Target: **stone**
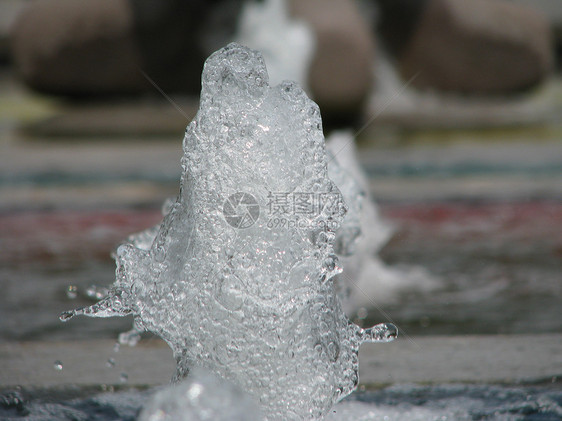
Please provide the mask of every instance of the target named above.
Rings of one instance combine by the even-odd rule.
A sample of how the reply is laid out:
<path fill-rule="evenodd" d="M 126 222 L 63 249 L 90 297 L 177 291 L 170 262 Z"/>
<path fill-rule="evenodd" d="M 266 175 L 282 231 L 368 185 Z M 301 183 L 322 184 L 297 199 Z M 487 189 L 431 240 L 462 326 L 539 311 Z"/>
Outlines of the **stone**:
<path fill-rule="evenodd" d="M 217 49 L 222 47 L 232 39 L 243 0 L 129 0 L 133 13 L 135 25 L 134 31 L 141 52 L 143 68 L 153 81 L 166 93 L 179 92 L 198 95 L 201 88 L 200 77 L 206 57 Z"/>
<path fill-rule="evenodd" d="M 107 94 L 137 91 L 146 83 L 138 69 L 141 63 L 139 51 L 133 37 L 133 16 L 127 0 L 53 0 L 45 1 L 41 0 L 31 3 L 17 18 L 12 29 L 12 52 L 17 71 L 25 83 L 37 90 L 48 93 L 74 95 Z"/>
<path fill-rule="evenodd" d="M 371 91 L 373 83 L 373 71 L 375 46 L 373 37 L 367 23 L 360 14 L 355 2 L 350 0 L 291 0 L 289 4 L 292 15 L 307 22 L 311 26 L 316 38 L 316 47 L 308 76 L 308 84 L 311 95 L 322 111 L 323 118 L 332 124 L 347 123 L 357 117 Z"/>
<path fill-rule="evenodd" d="M 492 94 L 508 93 L 532 87 L 543 80 L 551 70 L 553 63 L 552 37 L 548 21 L 544 16 L 531 8 L 501 0 L 431 0 L 421 15 L 411 38 L 398 60 L 398 69 L 405 80 L 415 77 L 413 85 L 420 88 L 434 88 L 442 90 L 471 93 Z"/>
<path fill-rule="evenodd" d="M 377 32 L 385 49 L 391 54 L 395 56 L 401 54 L 411 38 L 419 20 L 421 15 L 425 9 L 429 0 L 377 0 Z"/>
<path fill-rule="evenodd" d="M 3 0 L 0 4 L 0 64 L 7 64 L 10 60 L 10 48 L 9 44 L 10 30 L 13 23 L 22 10 L 26 7 L 27 3 L 20 0 Z"/>
<path fill-rule="evenodd" d="M 242 0 L 161 0 L 157 2 L 150 0 L 40 0 L 31 3 L 15 22 L 12 32 L 12 52 L 17 70 L 24 82 L 34 89 L 47 93 L 72 96 L 119 95 L 144 92 L 156 92 L 154 84 L 167 93 L 178 92 L 196 94 L 200 91 L 200 76 L 205 57 L 212 51 L 227 42 L 233 31 Z"/>

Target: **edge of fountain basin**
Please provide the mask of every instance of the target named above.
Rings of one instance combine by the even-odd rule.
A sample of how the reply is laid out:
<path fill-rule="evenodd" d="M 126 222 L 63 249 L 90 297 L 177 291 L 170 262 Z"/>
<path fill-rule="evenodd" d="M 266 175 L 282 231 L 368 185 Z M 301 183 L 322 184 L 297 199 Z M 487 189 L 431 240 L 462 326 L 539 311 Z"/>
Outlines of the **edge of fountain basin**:
<path fill-rule="evenodd" d="M 444 383 L 472 383 L 505 384 L 559 382 L 562 377 L 562 332 L 531 335 L 489 335 L 439 336 L 403 338 L 388 344 L 364 344 L 360 351 L 360 374 L 361 384 L 373 388 L 400 383 L 437 384 Z M 119 352 L 113 352 L 114 340 L 100 340 L 64 342 L 10 342 L 0 344 L 0 389 L 17 386 L 40 388 L 58 387 L 66 385 L 83 386 L 116 385 L 131 387 L 155 386 L 169 383 L 175 366 L 171 351 L 162 340 L 151 339 L 140 343 L 135 347 L 121 346 Z M 56 371 L 52 365 L 58 360 L 62 362 L 64 370 Z M 106 363 L 109 358 L 115 359 L 115 367 L 107 367 Z M 121 373 L 126 373 L 128 380 L 126 384 L 122 383 Z"/>

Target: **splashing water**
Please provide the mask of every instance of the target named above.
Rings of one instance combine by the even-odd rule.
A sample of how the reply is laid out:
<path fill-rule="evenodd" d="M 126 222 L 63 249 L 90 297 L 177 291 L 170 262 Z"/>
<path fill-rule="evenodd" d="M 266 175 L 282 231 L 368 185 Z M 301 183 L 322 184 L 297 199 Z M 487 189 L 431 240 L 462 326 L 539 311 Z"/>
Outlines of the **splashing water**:
<path fill-rule="evenodd" d="M 210 373 L 200 369 L 194 369 L 190 374 L 189 378 L 180 384 L 169 386 L 155 393 L 150 400 L 144 407 L 139 417 L 139 421 L 200 421 L 204 420 L 221 421 L 259 421 L 263 420 L 258 407 L 244 392 L 230 383 L 214 376 Z"/>
<path fill-rule="evenodd" d="M 73 299 L 77 298 L 78 294 L 78 288 L 74 285 L 69 285 L 67 288 L 66 292 L 67 298 L 72 299 Z"/>
<path fill-rule="evenodd" d="M 308 70 L 313 58 L 316 41 L 312 29 L 305 21 L 294 19 L 290 14 L 287 0 L 266 0 L 262 2 L 245 2 L 240 14 L 237 32 L 237 41 L 261 52 L 267 66 L 270 83 L 275 84 L 287 79 L 297 82 L 302 87 L 306 89 Z"/>
<path fill-rule="evenodd" d="M 400 292 L 406 290 L 428 291 L 437 288 L 441 285 L 441 281 L 420 266 L 394 267 L 386 265 L 378 255 L 379 251 L 392 235 L 392 227 L 380 216 L 377 206 L 369 195 L 368 182 L 359 162 L 354 137 L 350 131 L 338 131 L 331 134 L 326 140 L 328 159 L 328 176 L 338 186 L 348 207 L 346 217 L 337 232 L 334 249 L 345 271 L 334 278 L 344 310 L 349 315 L 357 314 L 360 320 L 368 316 L 368 309 L 377 308 L 379 303 L 386 303 L 396 301 Z M 363 317 L 359 313 L 365 313 Z"/>
<path fill-rule="evenodd" d="M 263 59 L 259 53 L 232 43 L 212 55 L 205 64 L 202 79 L 201 105 L 197 115 L 187 128 L 183 144 L 182 177 L 178 199 L 165 207 L 163 224 L 131 237 L 116 250 L 116 280 L 106 296 L 92 306 L 63 313 L 60 320 L 65 321 L 76 315 L 99 317 L 134 315 L 136 329 L 150 330 L 162 337 L 172 349 L 177 363 L 174 381 L 184 379 L 192 367 L 202 367 L 230 381 L 259 401 L 266 419 L 297 419 L 322 417 L 337 402 L 354 390 L 358 382 L 358 349 L 362 342 L 388 342 L 398 335 L 392 324 L 381 324 L 365 330 L 350 322 L 344 313 L 334 288 L 333 277 L 341 272 L 333 247 L 336 232 L 347 211 L 339 190 L 329 178 L 319 109 L 294 82 L 285 82 L 270 88 Z"/>

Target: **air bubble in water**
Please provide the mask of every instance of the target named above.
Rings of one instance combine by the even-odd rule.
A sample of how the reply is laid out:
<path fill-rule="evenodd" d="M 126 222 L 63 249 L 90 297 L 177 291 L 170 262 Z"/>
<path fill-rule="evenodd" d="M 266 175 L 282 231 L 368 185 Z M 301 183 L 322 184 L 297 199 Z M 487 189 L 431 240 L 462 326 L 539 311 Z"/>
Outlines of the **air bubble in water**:
<path fill-rule="evenodd" d="M 69 320 L 75 316 L 76 315 L 76 311 L 72 310 L 70 311 L 66 311 L 62 312 L 59 316 L 59 319 L 63 322 L 65 322 Z"/>

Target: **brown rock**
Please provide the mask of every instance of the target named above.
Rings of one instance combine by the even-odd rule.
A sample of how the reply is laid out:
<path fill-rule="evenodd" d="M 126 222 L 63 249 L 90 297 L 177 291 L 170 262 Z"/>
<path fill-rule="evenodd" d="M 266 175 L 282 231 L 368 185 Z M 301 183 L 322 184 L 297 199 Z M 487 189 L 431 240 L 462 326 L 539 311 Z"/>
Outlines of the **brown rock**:
<path fill-rule="evenodd" d="M 405 47 L 411 39 L 414 31 L 417 27 L 417 23 L 430 0 L 377 0 L 373 3 L 376 3 L 378 12 L 376 21 L 378 34 L 385 48 L 392 56 L 396 56 L 402 53 Z"/>
<path fill-rule="evenodd" d="M 135 93 L 146 90 L 156 92 L 155 88 L 143 76 L 142 71 L 161 89 L 168 93 L 179 92 L 198 93 L 200 89 L 200 77 L 203 63 L 209 52 L 204 50 L 208 39 L 225 38 L 233 31 L 242 0 L 39 0 L 31 3 L 26 11 L 21 14 L 13 27 L 12 46 L 16 67 L 26 83 L 36 89 L 44 92 L 67 95 L 94 95 Z"/>
<path fill-rule="evenodd" d="M 375 51 L 373 36 L 358 10 L 354 1 L 350 0 L 291 0 L 290 9 L 293 16 L 304 20 L 310 24 L 315 34 L 316 48 L 310 70 L 308 82 L 313 99 L 320 105 L 323 116 L 333 121 L 356 117 L 363 105 L 370 91 L 373 81 L 374 49 Z"/>
<path fill-rule="evenodd" d="M 514 91 L 530 87 L 541 81 L 553 66 L 553 54 L 551 34 L 548 22 L 541 14 L 530 8 L 500 0 L 431 0 L 422 15 L 410 41 L 400 57 L 398 65 L 403 78 L 409 79 L 418 74 L 412 84 L 419 87 L 430 87 L 444 90 L 490 94 Z"/>
<path fill-rule="evenodd" d="M 138 91 L 145 82 L 139 70 L 140 58 L 133 37 L 133 24 L 132 13 L 127 0 L 41 0 L 32 3 L 18 18 L 12 30 L 12 51 L 16 67 L 26 83 L 37 90 L 52 93 L 74 95 L 120 93 L 130 91 Z"/>
<path fill-rule="evenodd" d="M 0 64 L 3 64 L 11 60 L 10 54 L 9 39 L 11 27 L 17 17 L 26 6 L 26 2 L 19 0 L 2 0 L 0 3 Z"/>
<path fill-rule="evenodd" d="M 133 11 L 135 26 L 135 34 L 143 62 L 143 69 L 158 86 L 167 93 L 180 92 L 198 95 L 201 89 L 200 80 L 204 62 L 207 56 L 230 41 L 234 32 L 243 0 L 129 0 Z"/>
<path fill-rule="evenodd" d="M 560 54 L 562 51 L 562 2 L 559 0 L 510 0 L 510 1 L 528 6 L 538 10 L 546 16 L 549 21 L 554 33 L 555 42 Z"/>

